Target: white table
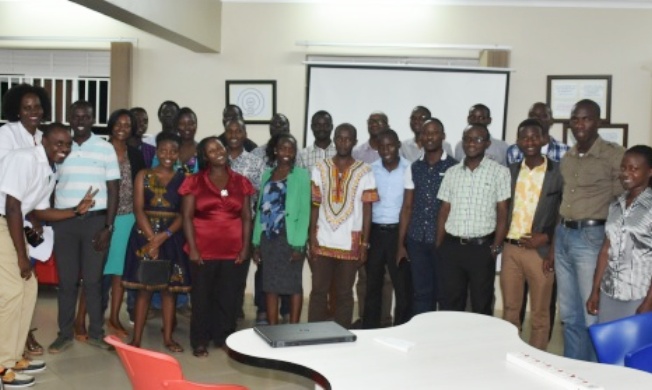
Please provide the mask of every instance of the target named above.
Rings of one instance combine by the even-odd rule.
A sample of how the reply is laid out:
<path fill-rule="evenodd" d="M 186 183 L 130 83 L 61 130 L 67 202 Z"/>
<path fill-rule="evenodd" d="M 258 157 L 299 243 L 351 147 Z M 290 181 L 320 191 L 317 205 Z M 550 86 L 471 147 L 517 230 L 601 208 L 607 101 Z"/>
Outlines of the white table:
<path fill-rule="evenodd" d="M 508 362 L 506 356 L 508 352 L 523 352 L 563 370 L 574 374 L 605 389 L 652 390 L 652 374 L 623 367 L 578 361 L 543 352 L 529 346 L 519 338 L 516 327 L 499 318 L 468 313 L 450 312 L 435 312 L 418 315 L 406 324 L 391 328 L 352 331 L 358 336 L 357 342 L 302 347 L 272 348 L 251 329 L 245 329 L 231 335 L 226 341 L 230 356 L 241 363 L 293 372 L 310 378 L 326 389 L 468 389 L 560 389 L 555 383 Z M 414 346 L 406 353 L 375 341 L 379 337 L 389 337 L 415 342 Z"/>

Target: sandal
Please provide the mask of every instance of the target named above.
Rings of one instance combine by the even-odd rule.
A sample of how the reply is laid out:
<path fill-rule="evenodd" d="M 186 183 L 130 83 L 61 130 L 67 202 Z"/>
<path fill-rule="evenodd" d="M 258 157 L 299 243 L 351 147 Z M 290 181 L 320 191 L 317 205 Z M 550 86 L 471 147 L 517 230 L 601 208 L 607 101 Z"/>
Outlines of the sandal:
<path fill-rule="evenodd" d="M 28 335 L 25 346 L 27 352 L 31 355 L 38 356 L 43 355 L 44 349 L 37 341 L 34 336 L 34 332 L 38 328 L 34 328 L 29 330 Z"/>
<path fill-rule="evenodd" d="M 110 333 L 120 338 L 127 338 L 129 335 L 128 331 L 123 328 L 120 328 L 114 325 L 109 321 L 107 321 L 107 327 Z"/>
<path fill-rule="evenodd" d="M 203 358 L 208 356 L 208 352 L 205 346 L 199 346 L 193 349 L 193 354 L 194 356 L 199 358 Z"/>
<path fill-rule="evenodd" d="M 184 351 L 183 347 L 180 344 L 173 340 L 172 340 L 169 342 L 164 344 L 164 345 L 168 350 L 169 352 L 176 353 L 180 353 Z"/>

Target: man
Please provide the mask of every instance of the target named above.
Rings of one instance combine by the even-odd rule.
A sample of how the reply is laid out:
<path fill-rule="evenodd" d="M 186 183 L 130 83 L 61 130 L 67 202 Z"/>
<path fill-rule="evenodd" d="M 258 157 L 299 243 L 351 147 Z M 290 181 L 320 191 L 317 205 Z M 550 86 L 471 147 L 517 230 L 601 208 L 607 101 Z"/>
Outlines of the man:
<path fill-rule="evenodd" d="M 351 154 L 357 140 L 356 128 L 352 125 L 345 123 L 338 126 L 335 132 L 335 145 L 337 153 L 334 157 L 317 162 L 312 171 L 312 194 L 313 204 L 309 231 L 311 268 L 312 272 L 312 290 L 310 294 L 308 322 L 329 320 L 327 297 L 331 283 L 335 283 L 335 321 L 345 328 L 350 327 L 353 313 L 353 286 L 357 269 L 365 263 L 371 222 L 371 203 L 378 200 L 374 177 L 370 166 L 364 162 L 355 160 Z"/>
<path fill-rule="evenodd" d="M 469 110 L 469 114 L 467 117 L 467 124 L 481 124 L 488 128 L 492 121 L 490 110 L 485 104 L 474 104 Z M 504 141 L 491 137 L 490 140 L 490 144 L 485 153 L 486 156 L 504 166 L 507 165 L 506 155 L 508 146 Z M 462 161 L 465 156 L 465 151 L 463 147 L 463 140 L 457 143 L 455 150 L 455 156 L 457 160 Z"/>
<path fill-rule="evenodd" d="M 336 153 L 335 144 L 331 141 L 331 136 L 333 129 L 333 123 L 331 115 L 326 111 L 321 110 L 313 114 L 311 121 L 311 128 L 314 138 L 314 142 L 312 146 L 308 146 L 300 152 L 297 165 L 307 169 L 311 172 L 316 163 L 324 159 L 333 157 Z"/>
<path fill-rule="evenodd" d="M 410 291 L 408 269 L 404 266 L 400 270 L 394 256 L 398 248 L 399 217 L 403 201 L 402 183 L 404 179 L 405 172 L 411 166 L 407 160 L 399 156 L 400 141 L 395 131 L 388 129 L 377 135 L 379 159 L 371 164 L 378 190 L 380 200 L 372 205 L 372 222 L 369 243 L 368 260 L 366 266 L 366 278 L 365 307 L 363 316 L 362 327 L 366 329 L 377 328 L 381 326 L 381 306 L 386 303 L 386 297 L 382 292 L 387 269 L 394 287 L 396 302 L 394 317 L 394 325 L 399 325 L 408 321 L 410 317 Z M 391 296 L 389 304 L 391 308 Z"/>
<path fill-rule="evenodd" d="M 501 253 L 506 233 L 507 214 L 510 195 L 510 174 L 507 168 L 485 156 L 485 152 L 491 144 L 489 131 L 485 125 L 477 123 L 468 126 L 464 131 L 462 139 L 465 157 L 462 163 L 451 168 L 447 171 L 440 188 L 438 196 L 442 203 L 438 218 L 437 239 L 436 243 L 441 252 L 441 263 L 440 274 L 441 290 L 440 308 L 444 310 L 465 311 L 467 290 L 470 290 L 471 311 L 479 314 L 492 315 L 492 305 L 494 293 L 495 267 L 496 256 Z"/>
<path fill-rule="evenodd" d="M 559 162 L 563 156 L 571 147 L 558 141 L 548 133 L 554 121 L 550 107 L 546 103 L 538 102 L 532 105 L 528 112 L 528 118 L 534 119 L 538 120 L 541 125 L 543 132 L 542 139 L 543 145 L 541 149 L 541 154 L 546 155 L 549 160 Z M 506 156 L 508 165 L 523 161 L 523 153 L 517 143 L 508 147 Z"/>
<path fill-rule="evenodd" d="M 36 360 L 30 361 L 22 357 L 37 298 L 37 284 L 28 255 L 23 228 L 24 216 L 32 211 L 39 220 L 48 221 L 57 221 L 85 214 L 94 201 L 90 189 L 76 206 L 63 210 L 56 210 L 49 208 L 49 201 L 56 182 L 55 164 L 62 163 L 69 154 L 71 147 L 71 138 L 67 128 L 58 122 L 49 126 L 43 135 L 42 144 L 34 148 L 20 149 L 8 153 L 0 163 L 0 244 L 0 321 L 4 342 L 0 344 L 0 380 L 7 388 L 30 387 L 34 382 L 34 378 L 26 374 L 45 370 L 45 363 Z"/>
<path fill-rule="evenodd" d="M 549 267 L 554 266 L 558 287 L 558 295 L 561 320 L 564 326 L 564 356 L 584 360 L 595 360 L 587 328 L 596 321 L 596 317 L 586 312 L 585 305 L 592 288 L 592 280 L 598 255 L 605 235 L 604 228 L 609 204 L 624 191 L 618 179 L 624 150 L 621 146 L 603 140 L 598 133 L 600 122 L 600 106 L 592 100 L 584 99 L 575 104 L 571 112 L 570 127 L 577 142 L 564 156 L 561 161 L 561 171 L 564 183 L 562 202 L 560 210 L 561 220 L 555 231 L 554 256 L 552 250 L 548 257 Z"/>
<path fill-rule="evenodd" d="M 371 113 L 367 121 L 367 127 L 369 136 L 369 140 L 363 144 L 356 146 L 353 150 L 352 155 L 354 159 L 362 161 L 368 164 L 372 164 L 380 159 L 378 150 L 379 142 L 378 138 L 379 134 L 389 128 L 388 119 L 385 113 L 379 111 Z M 352 328 L 361 328 L 366 299 L 367 288 L 366 281 L 367 283 L 366 267 L 360 267 L 358 270 L 358 280 L 356 286 L 356 292 L 358 300 L 358 314 L 359 318 L 352 326 Z M 393 287 L 389 275 L 385 274 L 382 292 L 382 314 L 383 324 L 390 327 L 392 323 L 391 312 Z"/>
<path fill-rule="evenodd" d="M 102 283 L 104 260 L 111 238 L 117 209 L 120 173 L 116 154 L 113 146 L 91 132 L 94 121 L 93 109 L 89 102 L 79 100 L 71 105 L 69 121 L 73 132 L 73 142 L 71 155 L 58 167 L 59 178 L 55 193 L 55 209 L 65 209 L 73 207 L 89 185 L 99 190 L 95 200 L 95 206 L 82 218 L 76 218 L 51 224 L 55 234 L 54 253 L 57 260 L 57 269 L 59 277 L 58 302 L 58 319 L 59 333 L 55 341 L 49 346 L 48 351 L 54 354 L 62 352 L 71 346 L 74 334 L 73 323 L 75 317 L 79 278 L 83 278 L 83 290 L 90 322 L 87 343 L 98 348 L 111 349 L 109 345 L 104 342 L 102 296 Z"/>
<path fill-rule="evenodd" d="M 423 106 L 416 106 L 411 112 L 409 125 L 415 137 L 402 141 L 400 152 L 401 156 L 407 159 L 408 161 L 413 162 L 420 158 L 424 152 L 419 142 L 419 133 L 425 120 L 430 119 L 432 116 L 430 110 Z M 443 141 L 443 149 L 448 156 L 453 156 L 453 152 L 451 146 L 447 141 Z"/>
<path fill-rule="evenodd" d="M 179 105 L 175 101 L 166 100 L 159 106 L 158 113 L 158 118 L 162 128 L 161 132 L 166 132 L 177 133 L 178 131 L 176 127 L 176 118 L 180 109 Z M 156 147 L 156 136 L 144 138 L 144 142 Z"/>
<path fill-rule="evenodd" d="M 244 122 L 243 115 L 241 110 L 239 106 L 233 104 L 229 104 L 224 108 L 222 122 L 226 130 L 228 122 L 240 119 Z M 245 152 L 251 152 L 259 146 L 254 142 L 247 138 L 245 138 L 243 143 Z M 228 142 L 226 135 L 226 133 L 223 133 L 217 138 L 226 146 Z"/>
<path fill-rule="evenodd" d="M 404 189 L 403 203 L 400 217 L 399 244 L 395 261 L 400 262 L 408 262 L 412 273 L 413 296 L 411 305 L 413 315 L 420 314 L 425 312 L 437 310 L 438 294 L 438 285 L 437 268 L 440 261 L 440 257 L 434 246 L 436 238 L 438 216 L 441 203 L 436 197 L 448 169 L 457 164 L 456 160 L 446 154 L 442 147 L 445 138 L 444 125 L 436 118 L 432 118 L 425 121 L 419 134 L 419 143 L 423 146 L 424 154 L 410 166 L 406 172 L 403 185 Z"/>
<path fill-rule="evenodd" d="M 156 152 L 156 147 L 149 144 L 143 141 L 143 138 L 147 131 L 148 127 L 148 115 L 145 109 L 141 107 L 132 107 L 130 110 L 136 121 L 137 125 L 137 129 L 135 133 L 131 135 L 127 142 L 131 146 L 137 148 L 142 154 L 147 168 L 150 168 Z"/>
<path fill-rule="evenodd" d="M 269 129 L 270 139 L 274 137 L 275 135 L 283 133 L 290 133 L 290 124 L 288 119 L 285 115 L 280 113 L 275 113 L 270 122 Z M 265 161 L 267 160 L 266 151 L 268 142 L 255 148 L 251 153 L 257 157 Z"/>
<path fill-rule="evenodd" d="M 355 147 L 352 153 L 353 158 L 371 164 L 380 159 L 378 152 L 378 135 L 389 128 L 387 115 L 380 111 L 375 112 L 371 113 L 367 121 L 367 126 L 369 137 L 368 141 Z"/>
<path fill-rule="evenodd" d="M 560 205 L 563 182 L 559 168 L 559 163 L 541 154 L 544 141 L 543 126 L 537 119 L 527 119 L 519 124 L 517 136 L 517 144 L 525 160 L 510 165 L 512 199 L 508 215 L 508 231 L 503 253 L 500 278 L 503 300 L 503 319 L 512 323 L 520 329 L 522 324 L 520 316 L 521 307 L 524 303 L 523 296 L 525 281 L 529 287 L 531 299 L 531 328 L 529 344 L 545 351 L 549 342 L 550 320 L 550 303 L 552 296 L 554 276 L 550 270 L 542 266 L 550 251 Z"/>

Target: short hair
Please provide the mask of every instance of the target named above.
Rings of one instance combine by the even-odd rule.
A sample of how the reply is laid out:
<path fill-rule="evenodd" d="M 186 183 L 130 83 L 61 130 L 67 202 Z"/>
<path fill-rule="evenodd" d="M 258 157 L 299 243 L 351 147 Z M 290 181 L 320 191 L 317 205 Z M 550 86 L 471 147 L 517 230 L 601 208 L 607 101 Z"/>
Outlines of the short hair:
<path fill-rule="evenodd" d="M 380 132 L 377 137 L 379 140 L 383 138 L 388 138 L 392 140 L 394 142 L 398 143 L 401 141 L 400 140 L 397 133 L 393 129 L 389 128 Z"/>
<path fill-rule="evenodd" d="M 147 116 L 147 111 L 142 107 L 134 107 L 130 109 L 130 111 L 134 116 L 138 114 L 146 114 Z"/>
<path fill-rule="evenodd" d="M 231 119 L 226 122 L 224 126 L 226 131 L 226 129 L 233 123 L 236 123 L 241 129 L 241 130 L 246 132 L 246 125 L 243 119 L 242 118 L 238 118 L 236 119 Z"/>
<path fill-rule="evenodd" d="M 226 148 L 222 142 L 221 142 L 217 136 L 208 136 L 200 141 L 197 147 L 197 156 L 198 166 L 199 170 L 203 170 L 207 167 L 208 161 L 205 150 L 208 143 L 214 141 L 221 145 L 226 151 Z"/>
<path fill-rule="evenodd" d="M 575 104 L 573 108 L 573 111 L 577 108 L 581 106 L 586 107 L 593 111 L 598 119 L 600 119 L 601 115 L 601 109 L 598 103 L 590 99 L 582 99 Z"/>
<path fill-rule="evenodd" d="M 443 133 L 444 131 L 445 133 L 445 128 L 443 122 L 437 118 L 435 117 L 430 117 L 424 121 L 421 127 L 423 128 L 426 125 L 430 123 L 434 123 L 438 125 Z"/>
<path fill-rule="evenodd" d="M 174 121 L 175 128 L 176 127 L 177 127 L 182 116 L 185 115 L 192 115 L 194 118 L 195 122 L 197 122 L 197 117 L 195 113 L 191 108 L 187 107 L 182 107 L 184 108 L 179 109 L 176 117 Z"/>
<path fill-rule="evenodd" d="M 355 139 L 357 139 L 357 130 L 354 125 L 353 125 L 349 123 L 342 123 L 335 128 L 335 132 L 334 133 L 336 138 L 338 133 L 344 130 L 346 130 L 350 131 Z"/>
<path fill-rule="evenodd" d="M 431 112 L 427 107 L 419 105 L 418 105 L 413 108 L 412 112 L 419 111 L 421 111 L 425 113 L 428 118 L 429 118 L 432 116 Z"/>
<path fill-rule="evenodd" d="M 648 168 L 652 168 L 652 147 L 645 145 L 635 145 L 626 150 L 625 154 L 636 154 L 642 156 L 645 160 L 648 166 Z M 652 178 L 649 179 L 648 186 L 652 188 Z"/>
<path fill-rule="evenodd" d="M 177 112 L 178 111 L 180 107 L 179 106 L 176 102 L 169 100 L 167 100 L 160 104 L 160 105 L 158 109 L 157 115 L 160 117 L 164 106 L 169 105 L 176 107 Z"/>
<path fill-rule="evenodd" d="M 491 117 L 491 112 L 488 106 L 485 105 L 481 103 L 477 103 L 479 104 L 474 104 L 474 105 L 470 107 L 469 112 L 476 110 L 480 110 L 484 111 L 487 115 L 487 117 Z"/>
<path fill-rule="evenodd" d="M 134 116 L 130 110 L 124 109 L 119 109 L 112 112 L 107 122 L 107 128 L 109 136 L 111 136 L 113 128 L 117 122 L 119 117 L 125 115 L 130 118 L 131 126 L 131 132 L 132 136 L 137 130 L 137 125 L 136 120 Z"/>
<path fill-rule="evenodd" d="M 297 154 L 298 152 L 298 145 L 297 141 L 295 137 L 289 133 L 279 133 L 269 139 L 271 140 L 267 144 L 265 151 L 267 159 L 267 166 L 273 167 L 276 160 L 276 156 L 275 151 L 277 145 L 284 141 L 290 141 L 295 147 Z M 295 156 L 295 162 L 296 160 L 296 154 Z"/>
<path fill-rule="evenodd" d="M 77 109 L 81 109 L 88 108 L 94 113 L 94 106 L 89 102 L 85 100 L 78 100 L 71 104 L 70 109 L 70 113 Z"/>
<path fill-rule="evenodd" d="M 464 131 L 465 132 L 472 129 L 473 128 L 479 128 L 485 131 L 486 133 L 486 138 L 487 140 L 491 138 L 490 133 L 488 128 L 485 124 L 481 123 L 470 123 L 472 124 L 468 124 Z"/>
<path fill-rule="evenodd" d="M 3 111 L 9 122 L 15 122 L 20 120 L 19 115 L 21 107 L 22 99 L 26 94 L 34 94 L 39 98 L 41 106 L 43 110 L 43 119 L 46 120 L 50 118 L 51 108 L 51 102 L 47 91 L 43 88 L 39 86 L 34 86 L 30 84 L 24 83 L 10 88 L 3 97 L 2 102 Z"/>
<path fill-rule="evenodd" d="M 156 136 L 155 140 L 157 148 L 161 143 L 162 143 L 167 141 L 177 143 L 178 146 L 180 146 L 182 141 L 181 142 L 181 138 L 178 134 L 170 132 L 161 132 Z"/>
<path fill-rule="evenodd" d="M 45 127 L 43 130 L 43 135 L 42 133 L 43 138 L 49 138 L 50 135 L 58 131 L 63 131 L 69 133 L 70 133 L 70 131 L 69 127 L 60 122 L 53 122 Z"/>
<path fill-rule="evenodd" d="M 540 121 L 536 119 L 532 118 L 529 118 L 520 122 L 517 128 L 517 137 L 520 132 L 522 128 L 529 127 L 535 127 L 541 130 L 542 134 L 543 132 L 543 127 Z"/>
<path fill-rule="evenodd" d="M 369 117 L 374 116 L 380 116 L 384 119 L 387 124 L 388 120 L 388 116 L 382 111 L 373 111 L 369 116 Z"/>
<path fill-rule="evenodd" d="M 238 105 L 232 104 L 228 104 L 223 110 L 222 115 L 223 119 L 229 109 L 233 109 L 237 111 L 239 118 L 243 118 L 243 114 L 241 109 Z"/>
<path fill-rule="evenodd" d="M 320 110 L 316 112 L 315 112 L 312 117 L 311 119 L 311 123 L 313 123 L 319 118 L 324 117 L 328 117 L 329 121 L 330 120 L 331 124 L 333 120 L 331 114 L 328 112 L 324 110 Z"/>

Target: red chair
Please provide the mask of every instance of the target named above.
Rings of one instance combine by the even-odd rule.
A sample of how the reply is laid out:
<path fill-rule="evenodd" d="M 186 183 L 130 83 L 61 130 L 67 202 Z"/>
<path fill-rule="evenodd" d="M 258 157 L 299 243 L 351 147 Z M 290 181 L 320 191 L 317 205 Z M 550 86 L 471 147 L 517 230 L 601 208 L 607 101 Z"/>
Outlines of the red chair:
<path fill-rule="evenodd" d="M 109 344 L 115 347 L 116 351 L 122 362 L 134 390 L 180 390 L 184 389 L 191 390 L 204 390 L 208 389 L 215 390 L 248 390 L 247 388 L 239 385 L 221 384 L 201 384 L 188 381 L 184 379 L 181 367 L 176 359 L 168 355 L 144 349 L 131 346 L 126 344 L 114 335 L 108 335 L 104 340 Z"/>

